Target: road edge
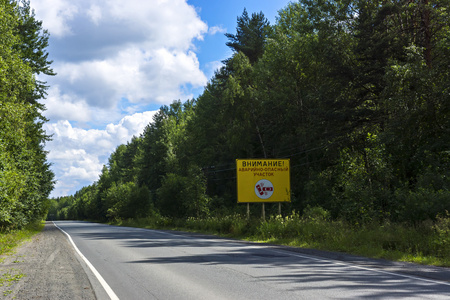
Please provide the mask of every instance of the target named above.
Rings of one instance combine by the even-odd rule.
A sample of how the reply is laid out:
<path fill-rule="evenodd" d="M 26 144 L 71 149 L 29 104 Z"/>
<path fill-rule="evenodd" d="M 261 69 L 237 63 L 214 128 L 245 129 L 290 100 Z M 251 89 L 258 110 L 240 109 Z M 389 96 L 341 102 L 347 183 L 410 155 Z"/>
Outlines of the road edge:
<path fill-rule="evenodd" d="M 76 253 L 76 257 L 85 271 L 92 286 L 97 299 L 103 300 L 104 299 L 119 300 L 118 296 L 115 293 L 101 275 L 90 262 L 81 252 L 76 245 L 69 234 L 62 229 L 52 220 L 52 224 L 66 236 Z"/>

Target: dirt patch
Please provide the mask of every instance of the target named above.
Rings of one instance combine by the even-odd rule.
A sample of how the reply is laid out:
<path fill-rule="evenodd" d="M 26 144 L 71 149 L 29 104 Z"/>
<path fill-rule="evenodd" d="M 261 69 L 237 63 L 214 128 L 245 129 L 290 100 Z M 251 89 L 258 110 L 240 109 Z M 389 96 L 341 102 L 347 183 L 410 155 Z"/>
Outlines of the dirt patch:
<path fill-rule="evenodd" d="M 33 237 L 31 241 L 26 242 L 16 249 L 15 253 L 7 256 L 0 265 L 0 298 L 7 299 L 97 299 L 88 277 L 79 260 L 72 246 L 64 235 L 52 223 L 47 222 L 43 231 Z"/>

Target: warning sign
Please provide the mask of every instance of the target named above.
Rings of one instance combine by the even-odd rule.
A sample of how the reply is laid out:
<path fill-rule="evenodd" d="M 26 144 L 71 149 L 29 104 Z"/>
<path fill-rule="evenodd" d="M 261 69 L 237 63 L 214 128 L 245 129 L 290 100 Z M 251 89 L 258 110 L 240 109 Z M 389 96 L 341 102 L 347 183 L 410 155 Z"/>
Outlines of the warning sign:
<path fill-rule="evenodd" d="M 290 163 L 289 159 L 236 159 L 237 169 L 237 184 L 238 202 L 244 203 L 253 202 L 290 202 Z"/>

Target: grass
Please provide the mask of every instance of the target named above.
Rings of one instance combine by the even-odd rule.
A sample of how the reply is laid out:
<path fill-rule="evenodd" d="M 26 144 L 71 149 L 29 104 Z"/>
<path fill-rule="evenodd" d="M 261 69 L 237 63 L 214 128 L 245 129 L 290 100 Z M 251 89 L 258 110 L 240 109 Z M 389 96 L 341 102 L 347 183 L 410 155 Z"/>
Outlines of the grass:
<path fill-rule="evenodd" d="M 21 230 L 14 230 L 6 232 L 0 232 L 0 256 L 7 255 L 13 253 L 14 249 L 24 241 L 29 239 L 36 234 L 41 231 L 44 227 L 44 222 L 36 222 L 29 225 Z M 1 263 L 1 257 L 0 260 Z"/>
<path fill-rule="evenodd" d="M 29 225 L 21 230 L 14 230 L 6 232 L 0 232 L 0 263 L 3 262 L 7 255 L 11 255 L 17 247 L 23 242 L 30 239 L 33 236 L 41 231 L 44 227 L 45 222 L 36 222 Z M 2 290 L 3 296 L 7 296 L 12 293 L 11 286 L 25 276 L 19 269 L 11 268 L 0 270 L 0 290 Z M 12 262 L 16 264 L 23 262 L 17 258 Z"/>
<path fill-rule="evenodd" d="M 265 221 L 257 219 L 248 220 L 239 214 L 222 217 L 190 218 L 183 220 L 160 217 L 133 219 L 115 222 L 116 225 L 154 229 L 166 229 L 187 231 L 211 234 L 259 242 L 322 250 L 341 252 L 373 258 L 381 258 L 396 261 L 400 261 L 439 266 L 450 267 L 450 215 L 439 216 L 435 222 L 425 222 L 411 226 L 407 224 L 386 223 L 382 224 L 375 223 L 356 226 L 342 221 L 329 220 L 326 213 L 320 211 L 301 216 L 295 212 L 286 217 L 274 216 Z"/>

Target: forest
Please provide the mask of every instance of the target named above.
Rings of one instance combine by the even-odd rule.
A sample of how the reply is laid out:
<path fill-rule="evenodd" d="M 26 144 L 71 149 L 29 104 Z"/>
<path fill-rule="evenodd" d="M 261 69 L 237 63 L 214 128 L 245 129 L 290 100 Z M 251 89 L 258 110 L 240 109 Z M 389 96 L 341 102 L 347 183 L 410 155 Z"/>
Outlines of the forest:
<path fill-rule="evenodd" d="M 45 97 L 47 88 L 46 83 L 36 78 L 38 74 L 54 75 L 46 50 L 49 36 L 48 32 L 42 28 L 42 22 L 35 19 L 34 13 L 30 8 L 29 1 L 23 0 L 19 1 L 0 0 L 0 233 L 22 228 L 35 221 L 40 221 L 46 217 L 50 202 L 48 198 L 53 188 L 54 182 L 54 175 L 47 160 L 47 153 L 44 149 L 45 142 L 49 139 L 42 127 L 47 120 L 42 114 L 46 107 L 41 102 Z"/>
<path fill-rule="evenodd" d="M 178 219 L 228 216 L 245 213 L 246 207 L 236 201 L 236 159 L 259 158 L 289 158 L 291 166 L 291 203 L 282 205 L 282 214 L 321 208 L 333 220 L 341 220 L 354 225 L 389 222 L 413 225 L 445 216 L 450 207 L 450 0 L 412 0 L 365 1 L 357 0 L 300 0 L 280 9 L 275 25 L 270 24 L 262 12 L 249 14 L 246 10 L 237 19 L 236 32 L 225 34 L 233 53 L 209 81 L 203 93 L 196 98 L 183 102 L 179 100 L 161 108 L 141 135 L 118 147 L 110 156 L 97 181 L 71 196 L 52 199 L 48 218 L 106 221 L 160 216 Z M 42 118 L 34 109 L 38 90 L 34 89 L 31 75 L 34 71 L 30 65 L 26 68 L 23 56 L 11 56 L 17 69 L 27 73 L 10 80 L 24 80 L 31 89 L 23 90 L 1 88 L 1 115 L 11 115 L 10 123 L 0 120 L 0 138 L 12 140 L 8 149 L 0 151 L 1 166 L 0 199 L 4 204 L 5 180 L 30 187 L 29 178 L 16 170 L 37 170 L 48 177 L 38 177 L 49 184 L 48 169 L 41 163 L 44 155 L 39 143 L 46 137 L 38 134 Z M 33 202 L 38 189 L 46 189 L 47 185 L 36 185 L 36 190 L 26 190 L 7 201 L 8 205 L 17 205 L 22 198 Z M 23 126 L 23 135 L 7 136 L 5 126 Z M 29 141 L 29 147 L 15 152 L 20 137 Z M 278 214 L 278 205 L 266 205 L 269 214 Z M 30 162 L 21 158 L 31 156 L 30 151 L 39 155 Z M 25 167 L 16 161 L 33 163 L 36 168 Z M 260 206 L 253 205 L 252 215 L 260 214 Z M 3 101 L 6 92 L 13 94 L 5 105 Z M 7 103 L 21 103 L 14 111 Z M 29 118 L 21 119 L 17 114 L 26 114 Z M 29 134 L 40 139 L 27 140 Z"/>

